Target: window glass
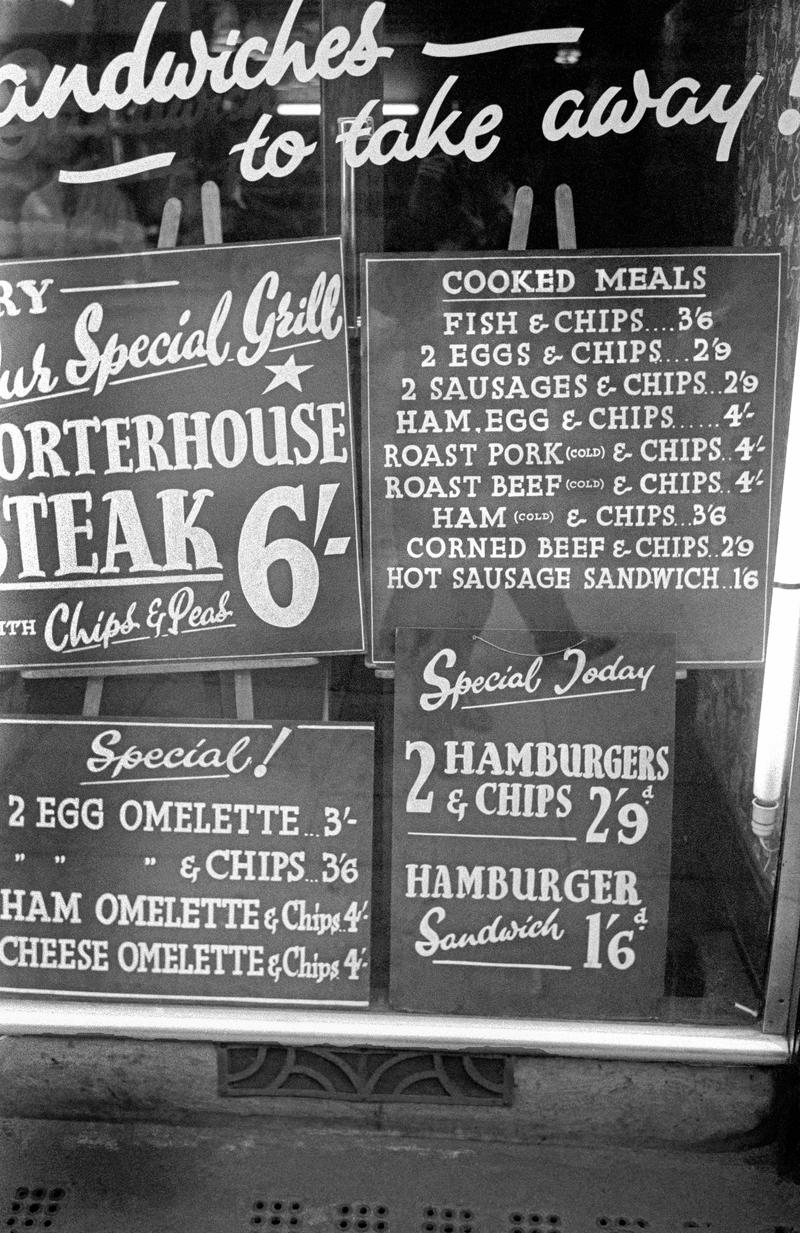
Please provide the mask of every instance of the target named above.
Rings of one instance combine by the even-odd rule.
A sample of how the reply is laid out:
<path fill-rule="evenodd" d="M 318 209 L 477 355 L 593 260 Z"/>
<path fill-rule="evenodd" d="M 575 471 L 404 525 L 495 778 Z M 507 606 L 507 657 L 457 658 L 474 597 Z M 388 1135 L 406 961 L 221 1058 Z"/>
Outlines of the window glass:
<path fill-rule="evenodd" d="M 321 235 L 322 178 L 319 163 L 306 162 L 291 177 L 245 182 L 228 151 L 246 138 L 259 114 L 287 115 L 309 143 L 319 138 L 319 99 L 314 84 L 302 84 L 289 72 L 275 89 L 213 91 L 207 81 L 194 97 L 85 115 L 70 98 L 54 117 L 4 130 L 0 160 L 0 243 L 4 257 L 72 256 L 106 252 L 130 252 L 156 245 L 164 201 L 175 196 L 182 202 L 180 244 L 203 243 L 200 190 L 203 181 L 214 180 L 221 190 L 223 236 L 227 242 Z M 131 48 L 153 6 L 143 1 L 93 0 L 67 8 L 50 0 L 5 6 L 1 30 L 3 59 L 27 66 L 34 91 L 43 86 L 54 65 L 86 64 L 88 82 L 96 91 L 102 70 L 111 58 Z M 273 44 L 287 9 L 280 3 L 171 0 L 162 10 L 149 43 L 151 63 L 168 51 L 184 59 L 192 31 L 200 31 L 210 52 L 258 36 Z M 84 184 L 64 184 L 58 173 L 110 167 L 165 151 L 175 151 L 171 163 L 134 177 Z M 312 54 L 319 35 L 319 6 L 307 2 L 293 27 L 294 35 Z"/>
<path fill-rule="evenodd" d="M 631 250 L 733 245 L 737 229 L 737 158 L 717 159 L 720 130 L 710 125 L 660 127 L 651 111 L 627 133 L 547 141 L 541 120 L 556 97 L 572 91 L 587 112 L 609 86 L 619 86 L 621 98 L 632 99 L 634 75 L 645 75 L 654 99 L 680 78 L 694 78 L 704 99 L 723 81 L 738 95 L 753 69 L 746 64 L 748 10 L 736 3 L 625 5 L 555 4 L 532 20 L 527 3 L 416 4 L 388 6 L 387 41 L 399 50 L 385 69 L 385 97 L 411 103 L 418 115 L 408 123 L 413 133 L 441 91 L 441 115 L 459 109 L 465 121 L 493 103 L 503 107 L 502 139 L 491 156 L 480 162 L 436 150 L 423 159 L 390 162 L 383 171 L 385 248 L 397 252 L 499 251 L 508 245 L 515 191 L 530 184 L 534 196 L 528 250 L 551 250 L 558 246 L 554 193 L 560 183 L 571 187 L 578 248 Z M 768 940 L 780 838 L 776 828 L 756 836 L 751 823 L 754 767 L 762 677 L 760 669 L 682 670 L 677 681 L 675 790 L 667 963 L 661 1015 L 667 1021 L 699 1020 L 752 1026 L 759 1016 L 767 972 Z M 582 27 L 580 42 L 501 50 L 491 55 L 436 58 L 422 54 L 425 44 L 465 44 L 535 27 Z M 441 600 L 436 603 L 442 625 L 455 623 Z"/>
<path fill-rule="evenodd" d="M 590 106 L 610 84 L 630 97 L 635 74 L 645 73 L 654 98 L 682 76 L 699 80 L 705 98 L 722 82 L 737 94 L 747 81 L 748 7 L 731 2 L 625 4 L 470 0 L 388 0 L 381 39 L 394 52 L 364 84 L 347 76 L 325 84 L 288 75 L 276 87 L 216 93 L 208 87 L 191 100 L 84 113 L 68 103 L 55 116 L 0 129 L 0 254 L 5 260 L 134 251 L 156 247 L 164 201 L 173 196 L 182 202 L 180 245 L 203 243 L 200 185 L 212 179 L 220 188 L 223 238 L 229 242 L 296 238 L 336 232 L 339 192 L 336 120 L 356 115 L 365 98 L 380 97 L 373 120 L 401 119 L 413 139 L 433 105 L 440 119 L 457 109 L 456 134 L 488 107 L 501 106 L 503 140 L 480 162 L 438 146 L 425 156 L 359 168 L 353 182 L 357 247 L 397 253 L 482 253 L 507 249 L 516 191 L 529 184 L 535 193 L 527 248 L 532 252 L 558 248 L 554 193 L 560 183 L 572 187 L 579 248 L 627 250 L 731 245 L 741 237 L 738 157 L 717 158 L 721 127 L 711 124 L 660 126 L 651 112 L 629 133 L 548 141 L 540 120 L 558 94 L 577 91 Z M 666 973 L 659 1013 L 662 1020 L 754 1025 L 762 1012 L 780 836 L 777 828 L 753 832 L 751 813 L 762 669 L 684 670 L 677 681 L 675 783 Z M 0 14 L 0 60 L 26 66 L 33 103 L 55 65 L 85 65 L 93 89 L 110 57 L 131 48 L 153 8 L 146 0 L 12 0 Z M 385 1000 L 387 978 L 393 681 L 389 673 L 377 674 L 358 657 L 338 657 L 332 665 L 332 718 L 376 722 L 374 993 Z M 151 54 L 187 55 L 192 34 L 199 31 L 210 49 L 260 35 L 273 44 L 289 6 L 282 0 L 169 0 L 158 17 Z M 103 706 L 115 714 L 222 714 L 224 685 L 207 675 L 110 682 Z M 245 140 L 262 112 L 285 118 L 317 151 L 288 176 L 246 180 L 230 150 Z M 317 713 L 319 681 L 284 670 L 254 674 L 256 717 Z M 425 44 L 470 44 L 534 27 L 583 28 L 581 39 L 447 58 L 424 55 Z M 3 706 L 44 712 L 77 709 L 74 683 L 13 681 L 5 676 Z M 66 184 L 59 174 L 119 165 L 171 149 L 175 159 L 142 175 Z M 322 31 L 321 4 L 304 0 L 292 28 L 311 58 Z M 458 615 L 431 607 L 431 624 L 457 623 Z M 353 345 L 353 392 L 358 413 L 359 364 Z"/>

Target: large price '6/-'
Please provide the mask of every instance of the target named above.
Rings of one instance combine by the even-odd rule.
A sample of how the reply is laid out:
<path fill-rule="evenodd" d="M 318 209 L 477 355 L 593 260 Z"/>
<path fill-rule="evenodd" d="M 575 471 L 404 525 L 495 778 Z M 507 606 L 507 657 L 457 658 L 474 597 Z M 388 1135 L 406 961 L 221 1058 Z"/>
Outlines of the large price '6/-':
<path fill-rule="evenodd" d="M 266 491 L 254 503 L 243 523 L 238 544 L 238 567 L 241 589 L 252 611 L 266 624 L 282 628 L 293 628 L 303 623 L 311 613 L 319 595 L 320 575 L 317 557 L 308 544 L 297 538 L 285 536 L 269 540 L 270 525 L 274 515 L 286 509 L 309 531 L 305 485 L 280 485 Z M 313 547 L 317 544 L 339 487 L 338 483 L 320 484 L 313 537 Z M 291 582 L 288 602 L 283 604 L 276 599 L 270 581 L 270 569 L 281 561 L 288 569 Z M 347 537 L 327 537 L 321 551 L 321 556 L 340 556 L 346 553 L 351 539 Z"/>

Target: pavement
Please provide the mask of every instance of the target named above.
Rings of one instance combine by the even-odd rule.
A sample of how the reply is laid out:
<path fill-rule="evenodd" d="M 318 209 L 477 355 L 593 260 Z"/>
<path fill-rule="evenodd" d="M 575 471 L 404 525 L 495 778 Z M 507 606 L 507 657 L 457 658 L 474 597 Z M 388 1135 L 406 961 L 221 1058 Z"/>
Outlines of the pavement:
<path fill-rule="evenodd" d="M 621 1147 L 412 1138 L 379 1129 L 351 1131 L 294 1123 L 267 1116 L 194 1127 L 137 1121 L 101 1122 L 15 1118 L 0 1122 L 0 1229 L 15 1233 L 269 1233 L 275 1230 L 326 1233 L 588 1233 L 647 1230 L 651 1233 L 800 1233 L 800 1185 L 779 1173 L 772 1148 L 733 1153 L 642 1150 Z"/>

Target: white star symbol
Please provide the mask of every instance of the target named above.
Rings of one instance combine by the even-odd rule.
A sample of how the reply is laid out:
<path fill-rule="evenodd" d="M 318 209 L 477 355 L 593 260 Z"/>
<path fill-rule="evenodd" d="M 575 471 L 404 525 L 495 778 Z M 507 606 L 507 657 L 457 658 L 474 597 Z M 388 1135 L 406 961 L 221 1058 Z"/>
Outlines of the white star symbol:
<path fill-rule="evenodd" d="M 288 359 L 279 365 L 272 365 L 266 364 L 265 368 L 274 374 L 272 379 L 263 392 L 266 393 L 283 384 L 289 384 L 301 393 L 300 375 L 314 366 L 312 365 L 298 365 L 293 352 Z"/>

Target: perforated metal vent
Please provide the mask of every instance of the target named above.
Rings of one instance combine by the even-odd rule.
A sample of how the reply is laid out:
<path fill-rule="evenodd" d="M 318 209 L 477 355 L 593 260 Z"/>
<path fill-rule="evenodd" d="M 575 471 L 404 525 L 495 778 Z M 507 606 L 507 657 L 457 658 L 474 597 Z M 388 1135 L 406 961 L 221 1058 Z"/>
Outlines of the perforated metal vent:
<path fill-rule="evenodd" d="M 473 1209 L 469 1207 L 448 1206 L 429 1206 L 425 1208 L 423 1222 L 421 1226 L 422 1233 L 476 1233 L 476 1227 L 473 1222 L 475 1218 Z"/>
<path fill-rule="evenodd" d="M 602 1215 L 597 1218 L 598 1228 L 610 1230 L 629 1230 L 633 1231 L 646 1229 L 650 1226 L 648 1220 L 638 1216 L 633 1218 L 626 1216 L 610 1216 Z M 692 1222 L 684 1222 L 682 1227 L 686 1229 L 693 1228 L 697 1229 L 711 1227 L 707 1225 L 701 1226 Z"/>
<path fill-rule="evenodd" d="M 300 1231 L 303 1227 L 303 1204 L 298 1198 L 258 1198 L 253 1202 L 249 1223 L 252 1230 L 262 1230 L 266 1233 L 273 1230 L 291 1230 Z"/>
<path fill-rule="evenodd" d="M 359 1233 L 389 1233 L 389 1209 L 386 1203 L 357 1203 L 344 1203 L 339 1206 L 335 1223 L 335 1228 L 342 1231 L 349 1230 L 359 1231 Z"/>
<path fill-rule="evenodd" d="M 67 1192 L 63 1186 L 18 1185 L 6 1202 L 1 1226 L 5 1230 L 28 1230 L 32 1231 L 50 1229 L 56 1226 L 58 1214 L 62 1208 Z"/>
<path fill-rule="evenodd" d="M 561 1216 L 548 1210 L 529 1210 L 525 1212 L 517 1210 L 509 1214 L 508 1220 L 510 1233 L 546 1233 L 547 1229 L 554 1233 L 561 1233 Z"/>

